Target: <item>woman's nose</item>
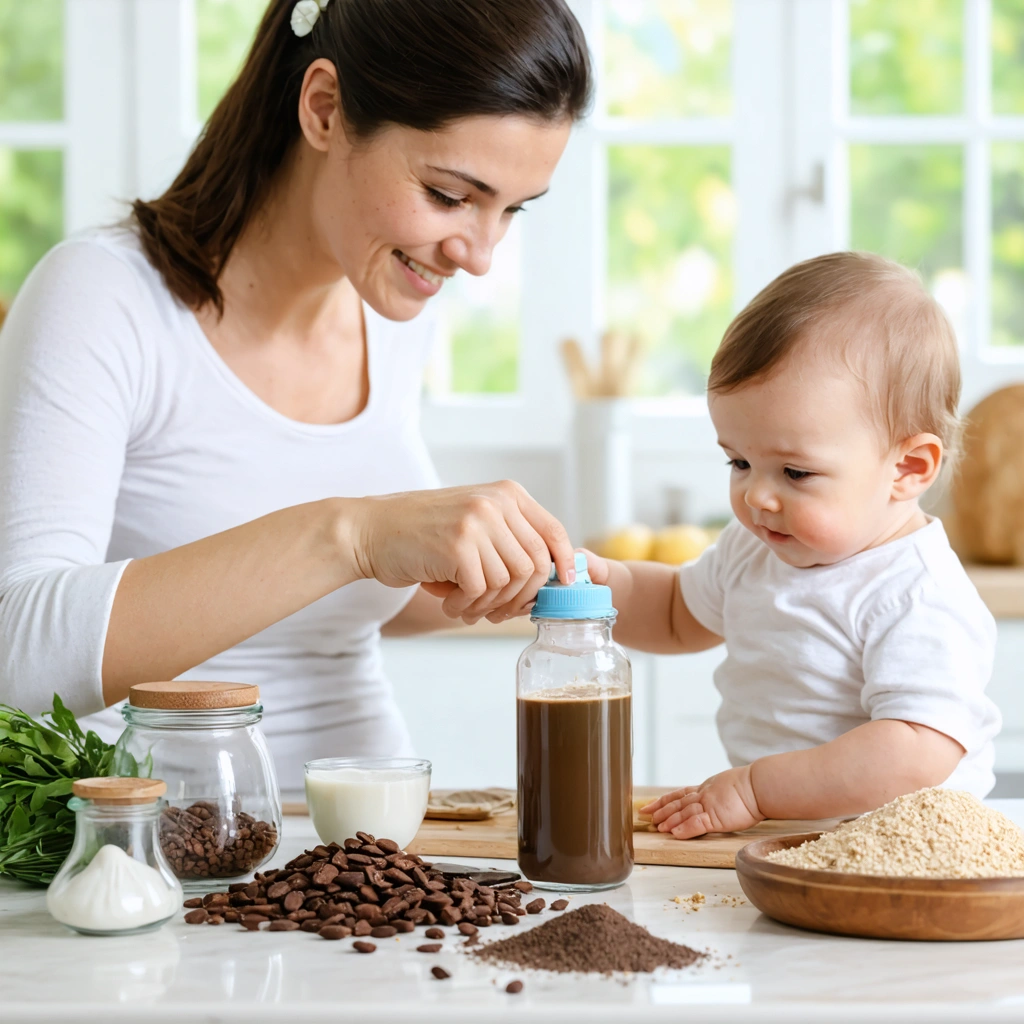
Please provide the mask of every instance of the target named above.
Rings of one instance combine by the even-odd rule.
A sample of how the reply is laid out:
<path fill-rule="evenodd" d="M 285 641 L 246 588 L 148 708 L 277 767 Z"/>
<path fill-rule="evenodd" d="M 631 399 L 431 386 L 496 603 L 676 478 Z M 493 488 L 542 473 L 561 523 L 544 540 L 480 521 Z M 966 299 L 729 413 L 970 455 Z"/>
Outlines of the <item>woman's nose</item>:
<path fill-rule="evenodd" d="M 494 247 L 504 233 L 498 225 L 476 224 L 469 229 L 451 237 L 442 242 L 441 249 L 445 256 L 460 268 L 475 276 L 485 275 L 490 269 Z"/>

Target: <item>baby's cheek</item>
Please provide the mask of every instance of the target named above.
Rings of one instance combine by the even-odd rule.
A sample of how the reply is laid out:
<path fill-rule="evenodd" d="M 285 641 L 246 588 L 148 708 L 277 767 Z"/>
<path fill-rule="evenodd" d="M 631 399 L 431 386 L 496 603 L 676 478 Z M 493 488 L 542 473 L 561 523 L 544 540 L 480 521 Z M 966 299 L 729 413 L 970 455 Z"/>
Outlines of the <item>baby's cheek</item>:
<path fill-rule="evenodd" d="M 857 525 L 850 521 L 849 511 L 841 506 L 828 506 L 816 503 L 808 503 L 792 511 L 790 529 L 800 542 L 807 547 L 827 555 L 842 556 L 848 554 L 852 545 L 856 543 Z"/>

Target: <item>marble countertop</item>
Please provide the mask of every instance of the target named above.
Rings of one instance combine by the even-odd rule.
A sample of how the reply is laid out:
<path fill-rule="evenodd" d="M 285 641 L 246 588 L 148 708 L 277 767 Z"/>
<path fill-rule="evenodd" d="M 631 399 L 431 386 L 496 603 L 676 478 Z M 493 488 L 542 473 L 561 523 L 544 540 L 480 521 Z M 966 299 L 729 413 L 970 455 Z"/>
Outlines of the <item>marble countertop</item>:
<path fill-rule="evenodd" d="M 905 943 L 848 939 L 800 931 L 772 922 L 746 903 L 733 870 L 638 867 L 627 884 L 609 893 L 573 897 L 570 905 L 602 900 L 658 935 L 710 953 L 702 966 L 658 975 L 615 979 L 507 971 L 474 963 L 460 949 L 461 937 L 446 939 L 441 955 L 416 954 L 423 932 L 377 941 L 378 951 L 368 957 L 351 951 L 351 939 L 333 943 L 305 933 L 245 932 L 232 926 L 188 926 L 179 918 L 155 933 L 119 938 L 90 938 L 67 931 L 46 914 L 42 891 L 0 882 L 0 1022 L 133 1021 L 273 1022 L 408 1021 L 417 1024 L 452 1022 L 683 1021 L 927 1021 L 1024 1020 L 1024 941 L 945 944 Z M 308 819 L 287 819 L 278 865 L 317 841 Z M 1022 824 L 1024 801 L 991 801 Z M 695 912 L 671 898 L 703 892 L 707 902 Z M 516 976 L 526 983 L 520 995 L 506 995 L 504 985 Z M 429 971 L 437 963 L 451 971 L 451 980 L 437 982 Z M 497 926 L 484 935 L 488 940 L 512 933 Z M 550 915 L 525 920 L 532 927 Z"/>

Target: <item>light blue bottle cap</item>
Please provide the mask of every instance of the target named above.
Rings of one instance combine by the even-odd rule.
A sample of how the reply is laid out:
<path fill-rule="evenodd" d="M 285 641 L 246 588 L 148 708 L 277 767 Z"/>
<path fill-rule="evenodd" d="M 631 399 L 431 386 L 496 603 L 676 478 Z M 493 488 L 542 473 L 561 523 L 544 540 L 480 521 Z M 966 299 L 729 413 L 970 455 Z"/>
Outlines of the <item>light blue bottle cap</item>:
<path fill-rule="evenodd" d="M 607 586 L 593 584 L 589 575 L 586 554 L 579 552 L 575 556 L 576 582 L 570 585 L 559 583 L 554 565 L 551 569 L 548 583 L 539 589 L 530 619 L 583 620 L 615 617 L 616 611 L 613 606 L 611 589 Z"/>

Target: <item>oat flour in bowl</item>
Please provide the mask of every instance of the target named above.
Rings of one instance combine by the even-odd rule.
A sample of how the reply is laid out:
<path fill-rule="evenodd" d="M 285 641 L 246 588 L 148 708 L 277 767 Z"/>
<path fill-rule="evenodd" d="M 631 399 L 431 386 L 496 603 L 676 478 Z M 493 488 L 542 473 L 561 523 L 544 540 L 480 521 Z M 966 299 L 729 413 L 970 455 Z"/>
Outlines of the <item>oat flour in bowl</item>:
<path fill-rule="evenodd" d="M 931 788 L 902 796 L 878 809 L 846 823 L 806 844 L 766 855 L 771 862 L 797 868 L 896 877 L 945 878 L 988 878 L 1024 876 L 1024 833 L 1006 816 L 983 805 L 977 798 L 965 792 Z"/>

